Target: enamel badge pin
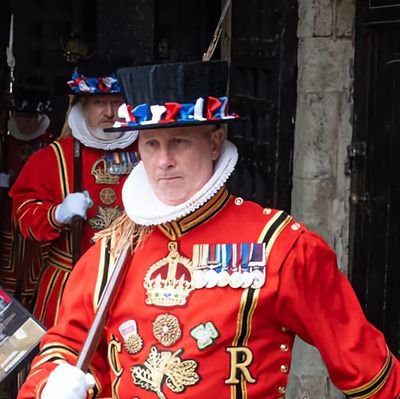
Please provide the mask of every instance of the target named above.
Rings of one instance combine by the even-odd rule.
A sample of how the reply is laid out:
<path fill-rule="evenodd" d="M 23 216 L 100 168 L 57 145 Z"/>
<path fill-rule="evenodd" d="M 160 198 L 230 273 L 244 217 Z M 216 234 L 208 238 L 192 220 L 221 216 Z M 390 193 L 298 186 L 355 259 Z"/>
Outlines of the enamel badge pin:
<path fill-rule="evenodd" d="M 139 352 L 143 347 L 143 341 L 141 337 L 138 333 L 137 324 L 135 320 L 127 320 L 119 326 L 119 332 L 120 332 L 124 342 L 124 346 L 128 353 L 135 354 Z"/>

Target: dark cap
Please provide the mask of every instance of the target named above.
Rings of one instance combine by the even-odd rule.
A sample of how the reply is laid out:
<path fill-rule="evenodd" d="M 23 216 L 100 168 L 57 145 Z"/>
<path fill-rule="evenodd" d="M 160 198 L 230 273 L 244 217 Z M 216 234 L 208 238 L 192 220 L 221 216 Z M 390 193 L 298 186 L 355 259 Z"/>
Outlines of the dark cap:
<path fill-rule="evenodd" d="M 38 88 L 18 86 L 15 86 L 13 94 L 9 102 L 9 109 L 19 112 L 32 113 L 39 113 L 48 114 L 52 111 L 51 107 L 51 103 L 49 97 L 49 93 L 45 90 Z"/>
<path fill-rule="evenodd" d="M 117 71 L 118 77 L 127 108 L 123 111 L 126 122 L 105 131 L 122 131 L 136 129 L 151 129 L 191 125 L 216 124 L 229 122 L 238 119 L 237 115 L 228 113 L 227 107 L 228 101 L 226 95 L 228 76 L 228 64 L 224 61 L 211 61 L 207 62 L 199 61 L 200 62 L 179 63 L 139 66 L 122 68 Z"/>
<path fill-rule="evenodd" d="M 119 85 L 116 73 L 117 69 L 125 66 L 129 64 L 128 60 L 122 59 L 111 61 L 97 58 L 93 58 L 88 60 L 83 60 L 78 63 L 72 74 L 71 78 L 67 83 L 70 89 L 71 94 L 80 95 L 95 95 L 118 94 L 120 93 L 120 85 Z"/>

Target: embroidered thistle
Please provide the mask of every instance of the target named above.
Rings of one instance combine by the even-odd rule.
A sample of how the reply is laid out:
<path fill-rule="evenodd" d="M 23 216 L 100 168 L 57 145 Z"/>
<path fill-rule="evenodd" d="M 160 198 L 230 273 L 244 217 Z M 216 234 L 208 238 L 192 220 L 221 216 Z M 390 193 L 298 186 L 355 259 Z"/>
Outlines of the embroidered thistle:
<path fill-rule="evenodd" d="M 122 213 L 118 206 L 114 207 L 104 208 L 100 206 L 98 206 L 98 214 L 93 218 L 89 219 L 89 223 L 92 228 L 96 230 L 101 230 L 110 226 L 112 222 L 118 218 Z"/>

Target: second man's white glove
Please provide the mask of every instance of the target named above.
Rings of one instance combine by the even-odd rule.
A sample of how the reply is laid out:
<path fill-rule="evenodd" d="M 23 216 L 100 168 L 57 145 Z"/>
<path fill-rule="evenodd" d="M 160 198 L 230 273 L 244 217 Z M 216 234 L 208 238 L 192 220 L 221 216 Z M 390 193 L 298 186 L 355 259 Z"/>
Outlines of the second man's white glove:
<path fill-rule="evenodd" d="M 69 364 L 61 364 L 54 369 L 50 374 L 47 382 L 41 394 L 41 399 L 85 399 L 87 395 L 87 391 L 95 386 L 95 380 L 92 374 L 83 372 L 82 370 Z"/>
<path fill-rule="evenodd" d="M 62 203 L 57 206 L 55 212 L 55 218 L 58 223 L 63 224 L 70 224 L 73 217 L 78 216 L 84 219 L 86 218 L 87 209 L 93 205 L 93 202 L 90 197 L 88 191 L 80 192 L 72 193 L 68 194 L 64 199 Z"/>
<path fill-rule="evenodd" d="M 0 175 L 0 188 L 8 188 L 10 185 L 10 174 L 1 172 Z"/>

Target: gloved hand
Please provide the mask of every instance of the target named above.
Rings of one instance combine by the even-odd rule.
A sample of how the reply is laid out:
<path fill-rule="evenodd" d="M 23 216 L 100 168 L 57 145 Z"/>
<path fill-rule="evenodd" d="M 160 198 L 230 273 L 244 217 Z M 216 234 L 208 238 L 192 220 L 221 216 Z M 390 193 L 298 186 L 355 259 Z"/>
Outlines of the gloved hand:
<path fill-rule="evenodd" d="M 41 399 L 86 399 L 88 389 L 94 387 L 95 383 L 95 380 L 92 374 L 84 372 L 78 368 L 69 364 L 61 364 L 54 369 L 50 374 L 47 382 L 41 394 Z"/>
<path fill-rule="evenodd" d="M 93 205 L 93 202 L 90 197 L 88 191 L 81 192 L 71 193 L 66 196 L 61 204 L 58 205 L 55 211 L 55 218 L 58 223 L 63 224 L 70 224 L 73 217 L 75 216 L 79 216 L 86 220 L 86 215 L 87 209 Z"/>
<path fill-rule="evenodd" d="M 0 187 L 3 188 L 8 188 L 10 185 L 10 174 L 1 172 L 0 175 Z"/>

